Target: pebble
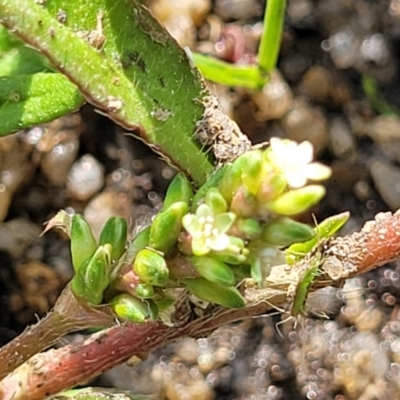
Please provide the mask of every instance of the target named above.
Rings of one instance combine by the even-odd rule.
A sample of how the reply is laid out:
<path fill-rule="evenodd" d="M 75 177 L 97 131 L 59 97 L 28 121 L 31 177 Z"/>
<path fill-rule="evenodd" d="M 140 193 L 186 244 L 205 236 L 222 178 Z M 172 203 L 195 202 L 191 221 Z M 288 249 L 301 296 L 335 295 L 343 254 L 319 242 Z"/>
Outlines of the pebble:
<path fill-rule="evenodd" d="M 377 160 L 372 162 L 370 166 L 370 170 L 371 176 L 374 182 L 375 186 L 382 198 L 392 211 L 395 211 L 400 208 L 400 169 L 383 161 Z"/>
<path fill-rule="evenodd" d="M 119 216 L 125 218 L 129 221 L 130 219 L 130 215 L 131 199 L 126 194 L 117 192 L 113 190 L 105 190 L 93 198 L 86 206 L 83 213 L 84 217 L 91 227 L 95 238 L 99 238 L 102 228 L 110 217 L 115 216 Z"/>
<path fill-rule="evenodd" d="M 256 113 L 256 118 L 261 121 L 264 121 L 272 119 L 279 119 L 285 115 L 291 105 L 293 97 L 291 89 L 282 76 L 281 73 L 276 70 L 271 73 L 271 79 L 261 90 L 252 92 L 251 96 L 258 109 Z"/>
<path fill-rule="evenodd" d="M 349 127 L 342 117 L 334 117 L 330 123 L 329 130 L 329 139 L 331 148 L 336 157 L 342 159 L 346 159 L 355 160 L 356 154 L 356 150 L 354 137 L 353 137 Z"/>
<path fill-rule="evenodd" d="M 150 9 L 159 22 L 164 26 L 175 40 L 183 47 L 187 46 L 193 49 L 196 38 L 196 26 L 199 26 L 203 21 L 212 6 L 210 0 L 158 0 L 152 2 L 150 5 Z"/>
<path fill-rule="evenodd" d="M 258 1 L 254 0 L 215 0 L 215 13 L 225 20 L 225 21 L 240 20 L 242 21 L 258 17 L 261 17 L 263 10 Z"/>
<path fill-rule="evenodd" d="M 75 135 L 67 134 L 63 134 L 58 143 L 57 142 L 51 150 L 45 153 L 42 158 L 40 164 L 43 173 L 53 185 L 60 186 L 64 185 L 70 169 L 76 158 L 79 147 L 78 137 Z"/>
<path fill-rule="evenodd" d="M 323 113 L 317 108 L 310 105 L 304 101 L 300 100 L 296 100 L 289 111 L 281 120 L 281 124 L 285 131 L 288 138 L 295 141 L 300 142 L 307 140 L 311 142 L 314 148 L 315 154 L 318 154 L 324 150 L 327 146 L 329 138 L 328 133 L 327 121 Z"/>
<path fill-rule="evenodd" d="M 86 154 L 76 161 L 72 166 L 69 171 L 66 185 L 71 197 L 79 201 L 86 201 L 88 200 L 103 187 L 104 183 L 103 167 L 91 154 Z"/>
<path fill-rule="evenodd" d="M 33 243 L 37 240 L 40 233 L 40 228 L 25 218 L 16 218 L 0 224 L 0 249 L 8 252 L 16 259 L 20 258 Z"/>
<path fill-rule="evenodd" d="M 348 85 L 339 78 L 338 74 L 336 74 L 324 67 L 316 65 L 310 68 L 303 77 L 299 88 L 301 93 L 302 93 L 308 97 L 313 101 L 324 104 L 328 107 L 335 108 L 342 106 L 347 103 L 351 96 Z"/>

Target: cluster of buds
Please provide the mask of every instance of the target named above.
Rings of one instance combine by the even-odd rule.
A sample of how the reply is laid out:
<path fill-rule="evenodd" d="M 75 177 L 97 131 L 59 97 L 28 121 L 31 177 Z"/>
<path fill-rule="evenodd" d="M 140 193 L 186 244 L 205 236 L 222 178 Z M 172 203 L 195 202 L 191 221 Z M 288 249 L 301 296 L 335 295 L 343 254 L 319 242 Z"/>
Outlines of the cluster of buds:
<path fill-rule="evenodd" d="M 76 296 L 94 305 L 109 303 L 119 318 L 136 322 L 143 322 L 150 319 L 165 318 L 174 302 L 174 294 L 177 288 L 185 288 L 195 297 L 201 300 L 231 308 L 245 307 L 245 301 L 236 286 L 245 278 L 251 277 L 261 286 L 273 265 L 293 262 L 298 255 L 304 254 L 317 243 L 316 235 L 322 232 L 289 218 L 303 212 L 318 202 L 325 194 L 324 186 L 316 184 L 308 184 L 309 180 L 320 181 L 330 177 L 330 169 L 312 161 L 312 145 L 308 142 L 297 144 L 289 140 L 273 138 L 266 150 L 254 149 L 242 155 L 233 162 L 222 167 L 194 194 L 190 183 L 182 173 L 175 176 L 168 189 L 162 210 L 156 215 L 150 226 L 141 230 L 125 249 L 127 227 L 123 219 L 113 218 L 108 221 L 97 244 L 85 221 L 78 215 L 73 215 L 70 229 L 72 257 L 75 273 L 72 283 L 72 289 Z M 324 229 L 331 234 L 341 225 L 336 222 L 334 228 Z"/>

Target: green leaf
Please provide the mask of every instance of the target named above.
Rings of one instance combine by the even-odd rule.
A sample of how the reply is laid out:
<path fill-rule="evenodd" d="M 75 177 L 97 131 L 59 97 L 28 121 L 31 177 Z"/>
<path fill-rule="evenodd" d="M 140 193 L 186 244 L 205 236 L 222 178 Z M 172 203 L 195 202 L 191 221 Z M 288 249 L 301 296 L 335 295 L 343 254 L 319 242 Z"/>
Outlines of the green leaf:
<path fill-rule="evenodd" d="M 224 164 L 221 168 L 217 169 L 212 175 L 208 177 L 206 182 L 198 189 L 193 198 L 191 210 L 193 212 L 195 212 L 197 208 L 204 200 L 206 193 L 209 188 L 216 187 L 218 186 L 225 173 L 227 169 L 229 164 Z"/>
<path fill-rule="evenodd" d="M 107 244 L 103 246 L 99 246 L 95 253 L 89 262 L 84 262 L 79 268 L 72 281 L 72 289 L 75 295 L 84 299 L 91 304 L 97 305 L 101 303 L 105 289 L 107 288 L 110 282 L 110 273 L 111 261 L 110 257 L 111 249 L 111 245 Z"/>
<path fill-rule="evenodd" d="M 22 75 L 33 74 L 39 72 L 49 71 L 51 69 L 48 62 L 45 57 L 35 50 L 26 46 L 13 35 L 8 32 L 4 27 L 0 26 L 0 76 Z"/>
<path fill-rule="evenodd" d="M 30 75 L 26 75 L 4 76 L 0 77 L 0 135 L 2 136 L 18 130 L 26 128 L 33 125 L 51 121 L 67 113 L 77 110 L 84 103 L 84 99 L 77 90 L 76 86 L 69 81 L 65 76 L 55 73 L 37 73 Z"/>
<path fill-rule="evenodd" d="M 310 240 L 303 243 L 295 243 L 288 248 L 285 252 L 286 260 L 289 265 L 293 264 L 302 258 L 317 245 L 323 239 L 328 238 L 334 235 L 347 221 L 350 216 L 350 212 L 345 212 L 334 216 L 328 217 L 314 228 L 315 236 Z"/>
<path fill-rule="evenodd" d="M 177 242 L 182 228 L 182 219 L 188 210 L 188 204 L 184 202 L 176 202 L 163 211 L 159 212 L 153 221 L 150 230 L 149 245 L 156 250 L 163 252 L 164 254 L 168 253 Z"/>
<path fill-rule="evenodd" d="M 164 200 L 163 209 L 164 210 L 170 207 L 173 203 L 180 202 L 184 202 L 189 205 L 193 197 L 193 191 L 190 183 L 184 174 L 178 173 L 170 183 L 168 187 L 166 195 Z"/>
<path fill-rule="evenodd" d="M 87 1 L 49 0 L 40 5 L 36 0 L 0 0 L 0 22 L 27 43 L 48 56 L 55 68 L 66 74 L 78 87 L 86 99 L 119 124 L 137 134 L 172 164 L 184 171 L 200 186 L 213 169 L 207 155 L 202 150 L 194 137 L 196 122 L 203 116 L 204 106 L 201 101 L 208 93 L 195 67 L 190 63 L 186 54 L 154 19 L 144 7 L 133 0 L 127 1 L 97 0 Z"/>
<path fill-rule="evenodd" d="M 202 300 L 212 303 L 218 304 L 228 308 L 240 308 L 245 307 L 246 303 L 244 299 L 238 290 L 234 287 L 226 286 L 213 283 L 204 278 L 196 278 L 192 279 L 187 279 L 182 282 L 192 294 Z"/>
<path fill-rule="evenodd" d="M 235 279 L 234 274 L 231 268 L 223 262 L 217 260 L 211 257 L 203 256 L 194 256 L 190 257 L 190 261 L 195 270 L 203 277 L 209 281 L 222 285 L 231 286 L 235 283 Z"/>
<path fill-rule="evenodd" d="M 297 189 L 293 189 L 283 194 L 276 199 L 266 204 L 267 208 L 274 213 L 289 216 L 295 215 L 305 211 L 312 206 L 316 204 L 322 199 L 326 192 L 325 188 L 320 185 L 310 185 Z"/>
<path fill-rule="evenodd" d="M 71 247 L 72 263 L 75 271 L 77 272 L 85 261 L 92 257 L 95 252 L 97 248 L 97 244 L 90 227 L 84 218 L 79 214 L 74 214 L 72 218 L 71 229 Z"/>
<path fill-rule="evenodd" d="M 304 242 L 313 238 L 316 234 L 314 230 L 306 224 L 300 223 L 289 218 L 281 218 L 267 224 L 261 236 L 262 240 L 271 245 L 281 247 L 285 247 L 290 245 L 294 243 Z"/>
<path fill-rule="evenodd" d="M 111 259 L 113 262 L 118 261 L 124 252 L 125 251 L 127 235 L 127 223 L 125 218 L 119 217 L 110 217 L 106 223 L 101 232 L 99 240 L 99 245 L 110 244 L 112 245 Z"/>
<path fill-rule="evenodd" d="M 261 73 L 257 66 L 247 65 L 249 66 L 237 65 L 233 64 L 210 57 L 210 56 L 194 53 L 193 58 L 196 65 L 200 70 L 205 78 L 212 81 L 217 82 L 223 85 L 238 87 L 242 87 L 250 89 L 259 89 L 268 81 L 268 77 L 264 74 Z"/>

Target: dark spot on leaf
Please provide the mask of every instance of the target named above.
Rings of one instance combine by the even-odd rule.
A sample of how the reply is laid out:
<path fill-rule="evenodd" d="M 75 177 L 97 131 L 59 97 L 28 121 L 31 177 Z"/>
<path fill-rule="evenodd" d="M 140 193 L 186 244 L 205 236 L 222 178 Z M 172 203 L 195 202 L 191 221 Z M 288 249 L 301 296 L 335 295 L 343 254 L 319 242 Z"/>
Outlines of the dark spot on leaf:
<path fill-rule="evenodd" d="M 126 68 L 130 68 L 129 67 L 134 65 L 137 66 L 144 74 L 146 71 L 146 65 L 139 53 L 135 51 L 128 54 L 126 58 L 123 62 L 123 66 Z"/>

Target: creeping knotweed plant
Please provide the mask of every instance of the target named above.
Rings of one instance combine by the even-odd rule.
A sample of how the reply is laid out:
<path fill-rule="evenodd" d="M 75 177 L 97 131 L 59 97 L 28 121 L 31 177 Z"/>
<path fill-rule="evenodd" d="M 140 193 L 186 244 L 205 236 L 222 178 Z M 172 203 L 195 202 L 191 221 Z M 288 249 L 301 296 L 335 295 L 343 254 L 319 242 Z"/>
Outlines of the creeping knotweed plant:
<path fill-rule="evenodd" d="M 64 228 L 71 235 L 71 248 L 75 274 L 72 283 L 72 290 L 78 298 L 95 305 L 110 304 L 115 315 L 122 320 L 141 322 L 157 319 L 159 314 L 168 315 L 168 309 L 174 304 L 174 291 L 186 288 L 192 295 L 206 302 L 234 308 L 245 306 L 245 301 L 237 287 L 244 278 L 250 278 L 262 285 L 272 266 L 288 262 L 285 251 L 288 247 L 292 249 L 304 242 L 305 248 L 298 251 L 292 250 L 289 256 L 307 251 L 318 243 L 315 230 L 288 217 L 306 210 L 320 200 L 325 193 L 324 187 L 317 184 L 306 185 L 310 179 L 320 181 L 329 177 L 330 169 L 312 161 L 312 145 L 308 142 L 297 144 L 289 140 L 273 138 L 270 146 L 265 150 L 255 149 L 242 155 L 214 176 L 194 195 L 191 185 L 183 174 L 178 174 L 170 184 L 163 207 L 150 226 L 142 230 L 128 245 L 125 252 L 127 232 L 125 221 L 114 218 L 107 223 L 97 243 L 84 219 L 78 215 L 62 218 Z M 335 229 L 329 229 L 329 236 Z"/>

